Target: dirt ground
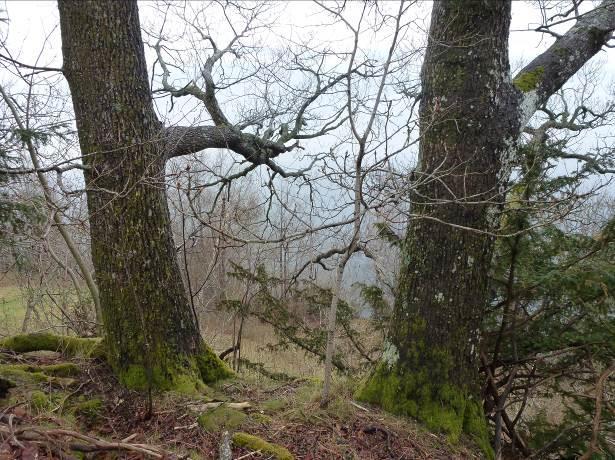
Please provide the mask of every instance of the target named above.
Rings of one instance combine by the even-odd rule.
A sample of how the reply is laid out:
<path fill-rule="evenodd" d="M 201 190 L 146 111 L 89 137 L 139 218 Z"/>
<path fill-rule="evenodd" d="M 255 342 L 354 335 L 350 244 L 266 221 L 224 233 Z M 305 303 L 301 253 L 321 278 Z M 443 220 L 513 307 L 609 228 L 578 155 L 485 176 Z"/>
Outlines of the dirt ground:
<path fill-rule="evenodd" d="M 480 458 L 473 449 L 464 445 L 450 446 L 444 438 L 425 431 L 409 420 L 388 415 L 376 409 L 359 406 L 352 400 L 353 382 L 338 380 L 335 386 L 335 397 L 326 409 L 319 408 L 320 382 L 313 378 L 299 378 L 280 381 L 272 380 L 252 371 L 241 372 L 236 378 L 225 381 L 201 394 L 185 395 L 170 393 L 152 395 L 151 404 L 148 395 L 121 388 L 104 362 L 91 359 L 68 359 L 55 352 L 17 354 L 3 350 L 0 355 L 0 378 L 4 373 L 20 383 L 0 399 L 0 460 L 19 458 L 27 459 L 188 458 L 217 459 L 224 432 L 245 432 L 284 447 L 297 459 L 455 459 Z M 232 459 L 277 458 L 266 451 L 241 447 L 232 443 Z M 229 403 L 243 403 L 240 409 L 228 408 Z M 223 404 L 212 409 L 216 402 Z"/>

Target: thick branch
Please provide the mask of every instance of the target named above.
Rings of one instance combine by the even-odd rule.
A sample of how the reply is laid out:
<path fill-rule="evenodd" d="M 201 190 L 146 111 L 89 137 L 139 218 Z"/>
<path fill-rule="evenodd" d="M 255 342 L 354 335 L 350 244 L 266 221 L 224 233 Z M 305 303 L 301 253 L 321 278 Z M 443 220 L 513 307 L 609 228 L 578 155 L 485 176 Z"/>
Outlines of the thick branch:
<path fill-rule="evenodd" d="M 537 57 L 520 72 L 513 81 L 517 89 L 523 93 L 521 109 L 521 126 L 525 125 L 537 109 L 542 105 L 574 75 L 582 66 L 605 46 L 615 28 L 615 0 L 604 0 L 597 8 L 580 17 L 574 26 L 563 35 L 557 39 L 549 49 Z"/>
<path fill-rule="evenodd" d="M 165 154 L 167 158 L 171 158 L 198 152 L 210 148 L 230 149 L 240 155 L 253 164 L 268 164 L 270 160 L 285 152 L 292 150 L 297 145 L 287 146 L 281 143 L 262 139 L 254 135 L 242 132 L 230 126 L 206 126 L 184 127 L 166 127 L 163 132 L 166 143 Z"/>

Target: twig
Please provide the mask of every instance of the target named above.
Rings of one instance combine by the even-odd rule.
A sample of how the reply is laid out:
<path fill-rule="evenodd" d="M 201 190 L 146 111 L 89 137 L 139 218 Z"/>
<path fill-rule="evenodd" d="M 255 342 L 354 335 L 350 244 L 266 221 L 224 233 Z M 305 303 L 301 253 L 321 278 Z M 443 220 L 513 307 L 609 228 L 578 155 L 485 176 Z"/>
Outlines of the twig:
<path fill-rule="evenodd" d="M 367 408 L 363 406 L 362 406 L 355 402 L 351 400 L 350 399 L 350 404 L 355 407 L 366 412 L 367 412 L 371 411 Z"/>
<path fill-rule="evenodd" d="M 581 460 L 589 460 L 593 454 L 599 451 L 598 444 L 598 438 L 600 430 L 601 421 L 602 403 L 604 392 L 604 387 L 605 383 L 609 377 L 615 370 L 615 361 L 610 366 L 601 373 L 597 380 L 595 401 L 596 408 L 593 423 L 591 440 L 588 449 L 580 459 Z"/>
<path fill-rule="evenodd" d="M 155 458 L 178 458 L 175 453 L 161 449 L 157 447 L 144 444 L 134 444 L 126 442 L 112 442 L 97 438 L 70 430 L 62 429 L 46 429 L 39 427 L 30 426 L 21 428 L 16 430 L 10 427 L 0 426 L 0 435 L 5 434 L 9 435 L 16 441 L 20 440 L 31 441 L 42 443 L 60 443 L 63 437 L 72 438 L 82 443 L 69 443 L 70 449 L 75 451 L 84 452 L 109 451 L 128 451 L 137 452 Z"/>

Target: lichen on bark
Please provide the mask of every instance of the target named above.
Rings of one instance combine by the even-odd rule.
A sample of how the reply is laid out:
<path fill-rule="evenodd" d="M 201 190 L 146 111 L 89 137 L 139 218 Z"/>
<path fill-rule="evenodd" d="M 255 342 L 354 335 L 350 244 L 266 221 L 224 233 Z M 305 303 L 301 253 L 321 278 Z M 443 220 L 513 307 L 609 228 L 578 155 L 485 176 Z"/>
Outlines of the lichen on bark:
<path fill-rule="evenodd" d="M 525 71 L 516 76 L 513 82 L 514 86 L 521 91 L 525 93 L 529 92 L 536 89 L 540 84 L 543 77 L 545 71 L 543 66 L 539 66 L 532 70 Z"/>

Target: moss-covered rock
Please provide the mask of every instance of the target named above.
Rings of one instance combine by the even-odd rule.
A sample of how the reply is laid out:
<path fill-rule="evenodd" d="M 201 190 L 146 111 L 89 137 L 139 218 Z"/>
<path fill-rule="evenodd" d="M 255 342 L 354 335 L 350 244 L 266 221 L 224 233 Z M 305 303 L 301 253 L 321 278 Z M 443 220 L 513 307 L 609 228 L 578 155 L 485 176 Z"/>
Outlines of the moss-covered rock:
<path fill-rule="evenodd" d="M 247 415 L 240 411 L 222 405 L 214 409 L 206 412 L 200 415 L 197 420 L 200 426 L 207 431 L 212 432 L 222 431 L 224 429 L 231 430 L 239 427 L 246 421 Z"/>
<path fill-rule="evenodd" d="M 104 355 L 101 344 L 101 339 L 97 338 L 81 338 L 44 333 L 32 334 L 17 335 L 0 340 L 0 348 L 7 349 L 19 353 L 23 353 L 43 350 L 60 352 L 68 356 L 97 357 L 101 357 Z"/>
<path fill-rule="evenodd" d="M 232 440 L 235 445 L 254 451 L 259 451 L 263 454 L 270 456 L 277 460 L 294 460 L 294 456 L 283 446 L 269 442 L 259 437 L 242 432 L 238 432 L 233 435 Z"/>
<path fill-rule="evenodd" d="M 78 366 L 73 363 L 58 363 L 60 364 L 44 365 L 13 365 L 13 369 L 20 369 L 27 372 L 33 373 L 42 373 L 49 376 L 62 377 L 69 377 L 78 375 L 80 371 Z"/>
<path fill-rule="evenodd" d="M 54 351 L 46 350 L 36 350 L 34 351 L 21 353 L 26 359 L 41 360 L 57 360 L 62 358 L 62 354 L 58 352 Z"/>
<path fill-rule="evenodd" d="M 35 385 L 42 383 L 47 383 L 57 385 L 64 387 L 72 385 L 77 381 L 69 377 L 59 376 L 75 371 L 72 366 L 65 367 L 61 365 L 41 366 L 20 365 L 12 364 L 0 364 L 0 378 L 7 380 L 16 386 Z"/>
<path fill-rule="evenodd" d="M 24 385 L 36 383 L 47 382 L 49 381 L 50 377 L 40 372 L 29 372 L 19 365 L 1 364 L 0 367 L 0 377 L 13 383 L 13 385 Z"/>

